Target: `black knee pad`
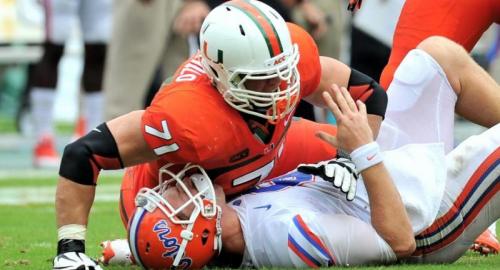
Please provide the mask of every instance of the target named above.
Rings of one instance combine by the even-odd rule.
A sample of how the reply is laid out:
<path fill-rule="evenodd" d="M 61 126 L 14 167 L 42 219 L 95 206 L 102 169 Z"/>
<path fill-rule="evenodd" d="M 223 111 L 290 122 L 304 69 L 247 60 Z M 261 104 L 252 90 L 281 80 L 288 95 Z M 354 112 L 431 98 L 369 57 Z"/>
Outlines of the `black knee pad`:
<path fill-rule="evenodd" d="M 114 139 L 105 122 L 83 137 L 65 147 L 59 171 L 60 176 L 64 177 L 72 181 L 85 185 L 96 185 L 97 178 L 101 169 L 110 170 L 123 168 L 123 163 Z"/>
<path fill-rule="evenodd" d="M 85 51 L 84 68 L 82 76 L 82 82 L 83 88 L 86 93 L 90 93 L 100 91 L 102 90 L 102 86 L 104 66 L 106 54 L 106 44 L 99 43 L 97 44 L 85 44 Z"/>
<path fill-rule="evenodd" d="M 33 86 L 35 86 L 53 89 L 56 87 L 58 78 L 58 65 L 63 53 L 64 45 L 51 43 L 52 42 L 46 42 L 44 45 L 44 53 L 41 59 L 36 65 L 33 70 L 32 78 L 32 82 Z"/>

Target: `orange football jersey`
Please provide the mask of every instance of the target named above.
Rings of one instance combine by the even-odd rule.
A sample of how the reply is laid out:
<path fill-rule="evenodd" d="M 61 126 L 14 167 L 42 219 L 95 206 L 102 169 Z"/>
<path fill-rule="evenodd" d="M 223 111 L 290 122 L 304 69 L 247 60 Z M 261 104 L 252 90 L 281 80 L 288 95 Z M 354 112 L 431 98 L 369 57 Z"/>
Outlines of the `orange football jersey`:
<path fill-rule="evenodd" d="M 252 186 L 259 180 L 267 176 L 273 168 L 279 155 L 285 134 L 290 125 L 293 112 L 277 122 L 269 143 L 264 143 L 254 135 L 239 112 L 228 105 L 203 70 L 201 63 L 201 55 L 194 56 L 182 65 L 175 74 L 172 83 L 164 86 L 156 95 L 150 107 L 147 108 L 142 118 L 144 138 L 160 159 L 153 164 L 149 164 L 150 170 L 157 172 L 158 167 L 168 163 L 185 164 L 190 162 L 198 164 L 205 168 L 215 182 L 223 187 L 227 194 L 232 194 L 240 192 Z M 298 44 L 300 52 L 300 57 L 298 68 L 300 75 L 300 97 L 306 96 L 312 93 L 318 86 L 321 74 L 321 69 L 317 47 L 310 35 L 301 28 L 293 24 L 289 24 L 293 42 Z"/>

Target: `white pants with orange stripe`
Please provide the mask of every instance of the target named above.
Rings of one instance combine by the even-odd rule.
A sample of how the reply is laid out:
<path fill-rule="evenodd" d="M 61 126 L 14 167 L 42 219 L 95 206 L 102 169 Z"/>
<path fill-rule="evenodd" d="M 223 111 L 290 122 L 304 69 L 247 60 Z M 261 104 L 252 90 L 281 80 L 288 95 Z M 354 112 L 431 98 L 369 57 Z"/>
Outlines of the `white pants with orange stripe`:
<path fill-rule="evenodd" d="M 410 261 L 415 262 L 436 263 L 453 262 L 465 253 L 478 236 L 500 217 L 500 123 L 481 134 L 467 139 L 447 155 L 447 179 L 445 193 L 441 203 L 437 218 L 431 226 L 416 237 L 417 243 L 417 249 Z"/>
<path fill-rule="evenodd" d="M 409 52 L 398 68 L 388 91 L 389 101 L 386 116 L 382 124 L 377 141 L 383 150 L 391 150 L 410 143 L 426 143 L 443 142 L 448 155 L 447 160 L 448 174 L 444 197 L 439 212 L 438 218 L 433 226 L 417 237 L 418 249 L 414 260 L 430 262 L 447 262 L 455 260 L 468 249 L 476 237 L 499 218 L 500 199 L 498 197 L 500 168 L 499 163 L 500 128 L 498 125 L 480 135 L 469 138 L 452 151 L 454 143 L 454 109 L 457 97 L 440 65 L 425 51 L 416 49 Z"/>

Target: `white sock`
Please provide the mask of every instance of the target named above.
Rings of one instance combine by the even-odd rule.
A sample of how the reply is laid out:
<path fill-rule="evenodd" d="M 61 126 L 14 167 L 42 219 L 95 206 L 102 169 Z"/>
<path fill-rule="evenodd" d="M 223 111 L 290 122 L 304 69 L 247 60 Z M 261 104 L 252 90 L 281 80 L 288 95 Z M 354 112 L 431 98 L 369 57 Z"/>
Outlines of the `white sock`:
<path fill-rule="evenodd" d="M 494 223 L 488 227 L 488 231 L 489 229 L 492 234 L 493 232 L 493 235 L 497 236 L 496 229 L 496 222 Z"/>
<path fill-rule="evenodd" d="M 82 112 L 84 117 L 86 118 L 86 133 L 90 132 L 93 129 L 103 122 L 103 104 L 104 100 L 103 95 L 101 91 L 97 92 L 83 94 L 83 100 L 82 104 L 83 108 Z"/>
<path fill-rule="evenodd" d="M 39 87 L 32 87 L 30 94 L 30 98 L 32 115 L 34 122 L 34 134 L 37 140 L 41 139 L 44 136 L 54 136 L 54 121 L 53 116 L 55 96 L 56 94 L 55 89 Z"/>

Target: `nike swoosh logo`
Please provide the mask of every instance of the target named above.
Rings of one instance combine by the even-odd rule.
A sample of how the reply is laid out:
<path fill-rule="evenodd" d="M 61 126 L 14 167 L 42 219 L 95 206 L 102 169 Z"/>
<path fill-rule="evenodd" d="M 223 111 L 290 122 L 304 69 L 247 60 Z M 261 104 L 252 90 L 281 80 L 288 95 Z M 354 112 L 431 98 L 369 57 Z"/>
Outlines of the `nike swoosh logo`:
<path fill-rule="evenodd" d="M 376 155 L 377 154 L 374 154 L 371 156 L 366 157 L 367 160 L 369 161 L 373 159 Z"/>
<path fill-rule="evenodd" d="M 260 206 L 258 207 L 254 207 L 254 209 L 265 209 L 266 211 L 270 209 L 272 206 L 271 204 L 267 204 L 267 205 Z"/>
<path fill-rule="evenodd" d="M 95 128 L 92 130 L 100 133 L 102 132 L 102 131 L 96 128 Z"/>

